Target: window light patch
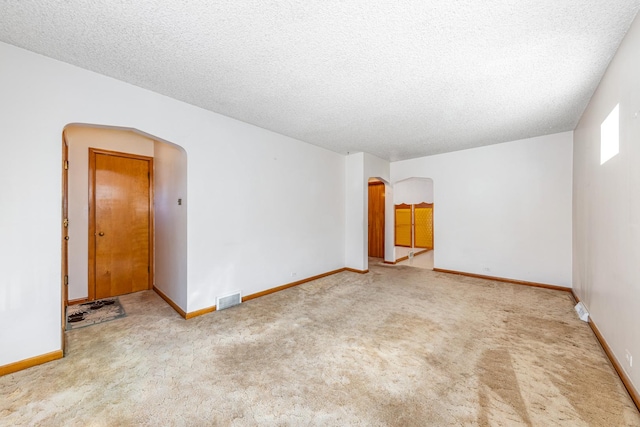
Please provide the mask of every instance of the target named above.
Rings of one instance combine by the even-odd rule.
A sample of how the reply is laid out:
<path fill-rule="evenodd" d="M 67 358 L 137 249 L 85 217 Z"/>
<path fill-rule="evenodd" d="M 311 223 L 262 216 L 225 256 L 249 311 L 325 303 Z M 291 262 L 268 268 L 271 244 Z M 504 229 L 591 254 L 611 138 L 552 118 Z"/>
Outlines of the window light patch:
<path fill-rule="evenodd" d="M 601 165 L 609 160 L 619 153 L 619 104 L 617 104 L 607 117 L 601 124 Z"/>

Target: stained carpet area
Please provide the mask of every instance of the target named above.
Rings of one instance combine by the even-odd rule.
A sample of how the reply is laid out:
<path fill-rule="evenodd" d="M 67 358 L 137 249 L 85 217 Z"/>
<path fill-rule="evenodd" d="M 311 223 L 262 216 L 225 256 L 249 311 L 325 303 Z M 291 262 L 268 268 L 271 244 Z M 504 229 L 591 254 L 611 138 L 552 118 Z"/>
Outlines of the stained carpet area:
<path fill-rule="evenodd" d="M 0 425 L 82 426 L 131 425 L 209 425 L 240 426 L 271 425 L 374 426 L 522 426 L 640 426 L 640 416 L 587 324 L 577 318 L 568 293 L 437 273 L 412 267 L 371 265 L 368 275 L 345 272 L 247 302 L 241 306 L 184 321 L 152 291 L 120 297 L 128 316 L 123 319 L 68 332 L 68 357 L 0 378 Z"/>

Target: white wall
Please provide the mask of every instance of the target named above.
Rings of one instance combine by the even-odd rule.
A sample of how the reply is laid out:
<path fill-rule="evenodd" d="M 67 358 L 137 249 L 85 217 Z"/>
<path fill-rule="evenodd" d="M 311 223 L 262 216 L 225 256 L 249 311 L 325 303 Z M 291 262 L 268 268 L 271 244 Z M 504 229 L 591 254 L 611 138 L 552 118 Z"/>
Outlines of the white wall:
<path fill-rule="evenodd" d="M 429 178 L 408 178 L 394 184 L 394 204 L 405 204 L 434 203 L 433 186 L 433 180 Z"/>
<path fill-rule="evenodd" d="M 187 305 L 187 231 L 187 156 L 184 150 L 177 146 L 166 142 L 154 141 L 154 195 L 155 209 L 154 213 L 155 225 L 155 258 L 154 285 L 181 308 L 186 311 Z M 182 204 L 177 204 L 180 198 Z"/>
<path fill-rule="evenodd" d="M 587 307 L 592 318 L 609 344 L 616 357 L 631 379 L 636 389 L 640 390 L 640 274 L 640 57 L 640 17 L 636 18 L 620 46 L 583 115 L 574 133 L 574 209 L 573 282 L 575 291 Z M 600 126 L 613 108 L 619 104 L 619 154 L 600 165 Z M 631 368 L 626 359 L 626 349 L 637 362 Z"/>
<path fill-rule="evenodd" d="M 367 252 L 364 247 L 368 238 L 365 228 L 367 224 L 368 218 L 365 219 L 367 212 L 365 208 L 366 199 L 364 195 L 368 195 L 365 190 L 369 177 L 365 178 L 364 166 L 364 153 L 356 153 L 346 156 L 345 165 L 345 249 L 345 263 L 346 267 L 362 271 L 367 269 L 368 263 L 367 256 Z"/>
<path fill-rule="evenodd" d="M 465 272 L 571 287 L 571 256 L 572 132 L 551 135 L 392 163 L 391 168 L 392 183 L 411 177 L 427 177 L 433 179 L 435 203 L 434 216 L 434 246 L 438 249 L 434 254 L 434 267 Z"/>
<path fill-rule="evenodd" d="M 138 129 L 181 146 L 190 154 L 187 169 L 188 191 L 187 275 L 188 289 L 186 307 L 189 312 L 214 305 L 217 296 L 239 288 L 245 295 L 342 267 L 345 261 L 345 163 L 344 156 L 195 107 L 146 90 L 5 44 L 0 42 L 0 125 L 3 132 L 3 154 L 0 158 L 0 188 L 1 212 L 0 269 L 5 275 L 0 291 L 0 366 L 60 349 L 61 289 L 61 139 L 63 127 L 70 123 L 90 123 Z"/>
<path fill-rule="evenodd" d="M 371 154 L 364 153 L 363 157 L 364 165 L 364 173 L 363 177 L 364 185 L 363 189 L 364 197 L 364 212 L 363 223 L 364 229 L 363 252 L 364 270 L 368 270 L 368 180 L 371 178 L 381 178 L 385 183 L 385 240 L 384 244 L 385 250 L 385 254 L 384 259 L 388 261 L 394 261 L 394 244 L 393 239 L 389 239 L 389 230 L 393 231 L 394 217 L 389 215 L 389 211 L 393 209 L 393 191 L 390 187 L 390 163 Z"/>
<path fill-rule="evenodd" d="M 393 217 L 389 215 L 389 210 L 392 205 L 392 191 L 387 184 L 389 183 L 389 162 L 367 153 L 356 153 L 346 156 L 346 179 L 345 184 L 346 188 L 345 257 L 345 263 L 347 267 L 363 271 L 368 269 L 368 182 L 370 178 L 379 178 L 385 181 L 385 260 L 393 261 L 393 241 L 388 238 L 389 222 L 393 223 Z"/>
<path fill-rule="evenodd" d="M 68 296 L 69 300 L 87 298 L 88 291 L 88 173 L 89 147 L 154 157 L 154 141 L 130 131 L 113 129 L 104 129 L 82 126 L 69 126 L 64 130 L 69 149 L 69 196 L 68 200 L 69 232 L 70 239 L 68 244 L 69 264 L 69 279 Z"/>

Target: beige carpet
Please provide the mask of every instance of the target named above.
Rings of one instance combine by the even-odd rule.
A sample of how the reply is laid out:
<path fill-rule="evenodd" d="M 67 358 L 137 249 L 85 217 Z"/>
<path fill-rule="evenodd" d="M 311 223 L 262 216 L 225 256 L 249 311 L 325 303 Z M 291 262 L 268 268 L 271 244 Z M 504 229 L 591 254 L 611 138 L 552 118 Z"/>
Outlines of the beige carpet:
<path fill-rule="evenodd" d="M 0 378 L 0 425 L 81 426 L 145 425 L 154 426 L 242 426 L 265 425 L 379 426 L 522 425 L 551 426 L 640 426 L 640 416 L 587 325 L 577 319 L 568 293 L 448 275 L 410 267 L 371 265 L 369 275 L 344 272 L 185 322 L 152 291 L 120 297 L 129 317 L 69 332 L 67 358 Z"/>

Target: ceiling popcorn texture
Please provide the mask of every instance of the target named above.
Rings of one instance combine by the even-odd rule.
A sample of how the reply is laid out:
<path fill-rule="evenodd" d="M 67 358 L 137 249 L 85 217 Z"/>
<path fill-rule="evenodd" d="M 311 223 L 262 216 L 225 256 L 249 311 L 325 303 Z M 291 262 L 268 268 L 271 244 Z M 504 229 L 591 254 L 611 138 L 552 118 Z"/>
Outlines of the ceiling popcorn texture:
<path fill-rule="evenodd" d="M 347 1 L 323 0 L 170 1 L 44 0 L 0 1 L 0 40 L 5 42 L 130 83 L 339 153 L 363 151 L 394 161 L 554 133 L 573 129 L 640 6 L 640 0 L 438 1 L 355 0 Z"/>

